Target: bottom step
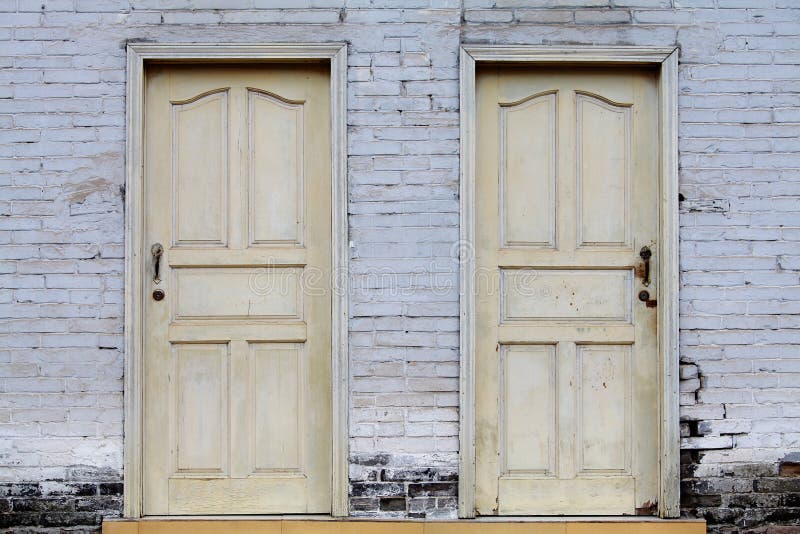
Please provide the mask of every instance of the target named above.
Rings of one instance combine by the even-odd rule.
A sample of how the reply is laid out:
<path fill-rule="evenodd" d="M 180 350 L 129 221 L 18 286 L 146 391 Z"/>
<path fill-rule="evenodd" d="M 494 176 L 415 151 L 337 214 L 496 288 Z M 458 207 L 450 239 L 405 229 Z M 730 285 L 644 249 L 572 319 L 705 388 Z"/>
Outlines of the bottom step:
<path fill-rule="evenodd" d="M 701 520 L 650 520 L 646 521 L 630 520 L 617 521 L 611 520 L 515 521 L 510 518 L 506 520 L 422 521 L 378 521 L 345 519 L 341 520 L 326 519 L 316 520 L 268 519 L 258 520 L 142 520 L 138 521 L 116 520 L 103 521 L 102 534 L 313 534 L 705 534 L 705 522 Z"/>

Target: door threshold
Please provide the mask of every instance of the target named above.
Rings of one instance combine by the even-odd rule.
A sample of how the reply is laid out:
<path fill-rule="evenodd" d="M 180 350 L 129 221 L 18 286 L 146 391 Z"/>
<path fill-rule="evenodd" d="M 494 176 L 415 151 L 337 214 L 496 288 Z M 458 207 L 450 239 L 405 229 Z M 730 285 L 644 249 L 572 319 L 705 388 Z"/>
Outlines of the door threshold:
<path fill-rule="evenodd" d="M 702 520 L 646 518 L 640 517 L 519 517 L 485 518 L 462 520 L 433 520 L 386 518 L 336 518 L 329 516 L 207 516 L 196 518 L 184 517 L 151 517 L 133 520 L 125 519 L 106 519 L 101 526 L 104 534 L 307 534 L 529 534 L 705 534 L 706 522 Z"/>
<path fill-rule="evenodd" d="M 525 522 L 550 522 L 554 523 L 583 522 L 593 523 L 602 522 L 627 523 L 647 522 L 658 523 L 703 522 L 701 519 L 666 519 L 653 516 L 590 516 L 586 515 L 578 516 L 480 516 L 468 519 L 455 519 L 380 517 L 336 517 L 325 514 L 294 514 L 272 515 L 180 515 L 166 516 L 160 515 L 146 516 L 134 519 L 122 518 L 107 518 L 106 522 L 196 521 L 320 521 L 396 523 L 418 522 L 429 523 L 465 523 L 488 522 L 514 523 Z"/>

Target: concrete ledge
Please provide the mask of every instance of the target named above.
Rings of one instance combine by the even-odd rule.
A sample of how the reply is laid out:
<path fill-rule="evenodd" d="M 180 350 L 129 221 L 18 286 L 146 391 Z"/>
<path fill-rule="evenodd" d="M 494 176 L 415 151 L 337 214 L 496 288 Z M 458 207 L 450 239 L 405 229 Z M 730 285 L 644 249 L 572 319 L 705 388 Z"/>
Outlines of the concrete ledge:
<path fill-rule="evenodd" d="M 164 520 L 108 520 L 103 522 L 102 534 L 221 534 L 225 533 L 270 534 L 481 534 L 704 534 L 706 530 L 705 520 L 597 520 L 559 521 L 553 520 L 531 521 L 509 518 L 504 520 L 424 521 L 407 520 L 403 521 L 347 520 L 304 520 L 275 518 L 277 519 L 249 520 L 228 519 L 212 520 L 203 519 L 193 520 L 170 519 Z"/>

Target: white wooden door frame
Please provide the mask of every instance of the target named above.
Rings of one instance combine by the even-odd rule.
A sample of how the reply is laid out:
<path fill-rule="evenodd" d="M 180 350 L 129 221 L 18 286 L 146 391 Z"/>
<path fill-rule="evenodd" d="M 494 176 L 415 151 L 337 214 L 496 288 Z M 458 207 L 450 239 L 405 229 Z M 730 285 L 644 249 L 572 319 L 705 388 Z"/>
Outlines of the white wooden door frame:
<path fill-rule="evenodd" d="M 677 517 L 679 513 L 679 477 L 678 326 L 678 123 L 677 103 L 678 48 L 519 46 L 465 46 L 460 49 L 460 235 L 462 256 L 460 260 L 460 440 L 459 471 L 459 516 L 463 518 L 475 517 L 475 302 L 474 297 L 475 251 L 476 122 L 475 81 L 476 63 L 514 63 L 532 65 L 567 63 L 589 65 L 651 64 L 659 68 L 659 136 L 660 154 L 659 177 L 659 249 L 660 267 L 658 297 L 658 337 L 660 377 L 660 460 L 658 512 L 661 517 Z"/>
<path fill-rule="evenodd" d="M 127 46 L 125 237 L 125 365 L 124 392 L 124 516 L 131 518 L 142 517 L 142 478 L 143 336 L 144 263 L 141 257 L 144 222 L 143 169 L 143 145 L 145 64 L 157 62 L 188 63 L 229 61 L 240 62 L 281 62 L 328 61 L 330 65 L 332 216 L 332 337 L 331 341 L 332 367 L 332 516 L 348 516 L 348 466 L 347 462 L 348 394 L 348 286 L 346 134 L 347 45 L 342 43 L 260 43 L 256 44 L 212 43 L 132 43 Z"/>

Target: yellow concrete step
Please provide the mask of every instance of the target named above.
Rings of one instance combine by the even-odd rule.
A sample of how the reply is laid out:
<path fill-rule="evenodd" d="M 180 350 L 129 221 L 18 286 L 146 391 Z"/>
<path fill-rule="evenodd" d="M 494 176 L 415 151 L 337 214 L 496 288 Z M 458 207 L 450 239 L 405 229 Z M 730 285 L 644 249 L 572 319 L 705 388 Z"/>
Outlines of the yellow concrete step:
<path fill-rule="evenodd" d="M 706 529 L 703 520 L 615 520 L 539 521 L 487 520 L 441 521 L 335 520 L 303 520 L 281 519 L 245 520 L 155 520 L 148 519 L 138 521 L 116 520 L 103 521 L 102 534 L 334 534 L 704 534 Z"/>

